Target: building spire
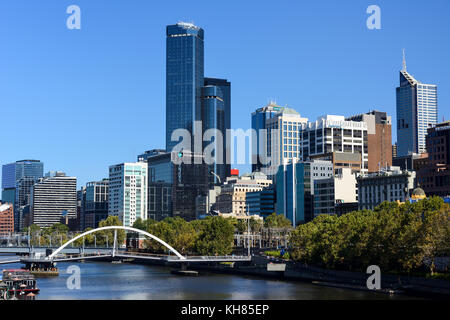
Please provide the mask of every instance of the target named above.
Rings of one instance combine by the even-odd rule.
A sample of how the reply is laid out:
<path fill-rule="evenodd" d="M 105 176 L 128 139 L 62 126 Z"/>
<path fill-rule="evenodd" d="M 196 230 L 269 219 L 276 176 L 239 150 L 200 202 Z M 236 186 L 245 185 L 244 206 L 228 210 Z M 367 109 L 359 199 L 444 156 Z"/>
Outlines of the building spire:
<path fill-rule="evenodd" d="M 403 67 L 402 71 L 406 71 L 405 72 L 407 71 L 406 60 L 405 53 L 405 49 L 403 49 Z"/>

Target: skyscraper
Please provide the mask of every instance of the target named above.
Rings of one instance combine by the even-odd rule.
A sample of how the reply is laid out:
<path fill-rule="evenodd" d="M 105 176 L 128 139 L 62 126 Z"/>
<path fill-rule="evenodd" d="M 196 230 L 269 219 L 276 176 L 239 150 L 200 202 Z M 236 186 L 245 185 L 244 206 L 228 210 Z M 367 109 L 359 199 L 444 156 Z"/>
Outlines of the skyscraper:
<path fill-rule="evenodd" d="M 252 113 L 251 122 L 252 120 L 252 129 L 255 130 L 256 136 L 255 135 L 256 140 L 252 141 L 252 172 L 260 171 L 263 166 L 259 154 L 266 151 L 261 150 L 260 146 L 267 146 L 267 136 L 264 132 L 259 130 L 267 130 L 267 121 L 275 116 L 279 112 L 281 111 L 282 107 L 278 106 L 276 103 L 271 101 L 269 104 L 264 107 L 258 109 Z"/>
<path fill-rule="evenodd" d="M 209 169 L 220 177 L 221 181 L 225 181 L 226 177 L 230 176 L 231 168 L 230 150 L 226 140 L 226 133 L 228 129 L 231 129 L 231 83 L 225 79 L 209 78 L 204 78 L 203 98 L 204 124 L 205 130 L 212 128 L 216 128 L 222 133 L 223 139 L 223 145 L 222 149 L 223 157 L 222 163 Z M 210 96 L 208 95 L 211 90 L 220 94 L 214 96 Z M 212 174 L 212 179 L 217 183 L 217 178 Z M 223 105 L 223 109 L 219 108 Z"/>
<path fill-rule="evenodd" d="M 200 130 L 199 134 L 202 133 L 200 128 L 194 128 L 194 121 L 201 121 L 202 116 L 201 99 L 201 89 L 204 85 L 204 30 L 191 23 L 180 22 L 175 25 L 169 25 L 166 29 L 166 135 L 166 149 L 169 153 L 178 142 L 176 141 L 171 141 L 172 132 L 177 129 L 188 129 L 193 134 Z"/>
<path fill-rule="evenodd" d="M 367 173 L 368 169 L 368 136 L 367 123 L 359 121 L 346 121 L 344 116 L 333 115 L 319 116 L 316 121 L 302 125 L 298 143 L 302 150 L 300 159 L 306 160 L 311 159 L 331 160 L 335 171 L 340 168 L 350 167 L 353 173 L 356 172 Z"/>
<path fill-rule="evenodd" d="M 23 217 L 24 213 L 28 212 L 31 201 L 30 195 L 31 193 L 31 188 L 37 180 L 43 177 L 44 164 L 38 160 L 22 160 L 2 166 L 2 187 L 3 188 L 2 195 L 3 201 L 7 201 L 14 204 L 15 229 L 20 231 L 23 226 Z"/>
<path fill-rule="evenodd" d="M 2 166 L 2 201 L 10 203 L 14 205 L 15 201 L 15 181 L 16 183 L 15 174 L 15 163 L 11 163 Z"/>
<path fill-rule="evenodd" d="M 273 117 L 267 120 L 266 125 L 268 129 L 267 134 L 267 148 L 266 146 L 267 153 L 272 159 L 272 165 L 277 171 L 277 166 L 282 164 L 286 161 L 301 157 L 300 131 L 303 125 L 306 125 L 308 118 L 302 118 L 298 112 L 290 108 L 280 108 L 280 111 Z M 268 175 L 276 174 L 276 172 L 273 172 Z M 272 147 L 274 152 L 272 154 Z"/>
<path fill-rule="evenodd" d="M 172 190 L 175 178 L 175 165 L 172 161 L 171 154 L 159 149 L 155 149 L 147 151 L 143 154 L 138 156 L 138 161 L 143 161 L 147 163 L 148 167 L 148 218 L 160 221 L 167 217 L 172 216 Z"/>
<path fill-rule="evenodd" d="M 147 163 L 143 162 L 137 162 L 135 163 L 125 163 L 114 165 L 109 167 L 109 179 L 108 214 L 118 216 L 124 226 L 132 226 L 138 217 L 143 220 L 147 220 Z"/>
<path fill-rule="evenodd" d="M 76 177 L 70 177 L 62 172 L 56 172 L 47 175 L 34 184 L 31 195 L 32 203 L 31 201 L 32 215 L 32 223 L 42 227 L 49 227 L 56 223 L 60 222 L 62 217 L 65 216 L 71 219 L 76 219 L 77 215 L 77 191 L 76 189 L 77 181 Z"/>
<path fill-rule="evenodd" d="M 202 141 L 203 133 L 209 129 L 216 129 L 223 135 L 222 147 L 215 138 L 203 143 L 200 147 L 204 148 L 210 145 L 212 140 L 215 146 L 213 154 L 214 163 L 209 166 L 210 175 L 209 180 L 211 185 L 224 180 L 229 175 L 231 170 L 229 157 L 230 153 L 226 146 L 226 131 L 231 128 L 231 83 L 225 79 L 204 77 L 204 30 L 191 23 L 180 22 L 175 25 L 168 25 L 166 31 L 166 145 L 166 150 L 169 154 L 179 142 L 171 139 L 172 133 L 178 129 L 187 129 L 191 134 L 191 143 L 190 151 L 200 153 L 200 149 L 194 150 L 194 135 Z"/>
<path fill-rule="evenodd" d="M 422 153 L 426 152 L 426 143 L 425 138 L 428 126 L 437 124 L 438 111 L 437 108 L 437 86 L 430 84 L 423 84 L 417 80 L 407 72 L 405 57 L 403 59 L 403 68 L 400 72 L 400 86 L 396 88 L 397 110 L 397 156 L 404 156 L 410 153 Z"/>
<path fill-rule="evenodd" d="M 205 131 L 212 129 L 217 129 L 216 135 L 207 138 L 212 140 L 210 141 L 204 141 L 203 149 L 212 146 L 211 155 L 214 163 L 208 165 L 208 170 L 215 173 L 217 176 L 210 174 L 210 183 L 215 184 L 219 182 L 218 179 L 224 181 L 226 177 L 225 165 L 226 161 L 225 157 L 226 155 L 226 141 L 223 141 L 224 134 L 226 133 L 225 126 L 225 109 L 223 95 L 221 90 L 218 86 L 209 86 L 202 87 L 203 117 L 204 120 L 203 127 Z M 222 138 L 218 138 L 217 136 L 222 137 Z"/>

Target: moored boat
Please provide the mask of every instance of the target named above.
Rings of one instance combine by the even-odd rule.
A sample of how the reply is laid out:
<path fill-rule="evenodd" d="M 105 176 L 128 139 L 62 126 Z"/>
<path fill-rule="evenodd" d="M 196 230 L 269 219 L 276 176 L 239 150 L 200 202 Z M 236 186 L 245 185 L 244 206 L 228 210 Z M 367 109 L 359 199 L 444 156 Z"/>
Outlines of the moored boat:
<path fill-rule="evenodd" d="M 28 270 L 20 269 L 9 269 L 3 270 L 2 279 L 2 285 L 6 290 L 9 296 L 20 296 L 25 295 L 31 293 L 36 294 L 41 290 L 37 286 L 35 277 Z"/>

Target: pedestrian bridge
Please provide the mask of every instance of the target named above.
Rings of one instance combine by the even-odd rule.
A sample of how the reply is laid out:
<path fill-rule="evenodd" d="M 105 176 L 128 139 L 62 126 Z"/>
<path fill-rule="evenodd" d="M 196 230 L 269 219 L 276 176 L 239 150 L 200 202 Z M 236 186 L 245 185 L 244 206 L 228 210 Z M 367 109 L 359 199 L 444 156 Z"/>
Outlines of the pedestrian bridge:
<path fill-rule="evenodd" d="M 71 261 L 88 260 L 111 258 L 116 259 L 133 259 L 162 261 L 170 263 L 198 263 L 221 262 L 228 262 L 251 261 L 251 256 L 237 256 L 233 255 L 225 256 L 184 256 L 171 246 L 161 239 L 145 231 L 131 227 L 119 226 L 106 226 L 84 232 L 68 241 L 55 250 L 48 256 L 42 258 L 35 255 L 36 249 L 41 249 L 41 252 L 45 252 L 47 248 L 12 247 L 0 248 L 0 253 L 29 253 L 29 257 L 16 260 L 12 260 L 3 262 L 0 259 L 0 264 L 15 263 L 20 262 L 24 263 L 29 262 L 47 263 Z M 123 230 L 143 234 L 160 243 L 176 255 L 167 255 L 145 254 L 129 252 L 118 249 L 117 244 L 117 230 Z M 103 230 L 114 230 L 114 240 L 112 248 L 71 248 L 70 245 L 75 241 L 89 234 Z"/>

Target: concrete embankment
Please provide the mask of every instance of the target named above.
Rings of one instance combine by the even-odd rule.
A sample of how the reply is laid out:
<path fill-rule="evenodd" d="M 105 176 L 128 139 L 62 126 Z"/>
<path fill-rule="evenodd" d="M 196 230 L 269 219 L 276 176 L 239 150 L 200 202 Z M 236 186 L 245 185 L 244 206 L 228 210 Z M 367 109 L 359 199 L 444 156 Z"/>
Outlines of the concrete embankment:
<path fill-rule="evenodd" d="M 319 285 L 356 290 L 373 291 L 368 289 L 366 284 L 369 274 L 361 272 L 357 272 L 334 270 L 327 269 L 290 262 L 285 263 L 278 261 L 272 261 L 264 257 L 254 256 L 252 262 L 244 262 L 228 264 L 220 264 L 216 263 L 204 264 L 198 264 L 192 263 L 187 265 L 187 269 L 191 270 L 242 275 L 248 275 L 267 278 L 294 281 L 304 281 Z M 417 296 L 443 298 L 447 299 L 450 298 L 450 280 L 432 279 L 404 276 L 399 276 L 381 273 L 381 290 L 374 290 L 383 293 L 402 293 Z M 140 259 L 136 259 L 130 263 L 166 266 L 179 269 L 181 265 L 160 261 Z"/>
<path fill-rule="evenodd" d="M 327 269 L 289 262 L 285 264 L 285 271 L 269 271 L 268 264 L 270 265 L 271 261 L 263 257 L 254 257 L 252 263 L 248 264 L 235 264 L 232 266 L 219 265 L 213 266 L 192 266 L 194 269 L 225 273 L 242 274 L 296 281 L 304 281 L 313 283 L 319 285 L 330 286 L 355 290 L 372 291 L 367 288 L 367 280 L 370 275 L 362 272 L 357 272 L 334 270 Z M 379 292 L 391 294 L 400 293 L 418 296 L 436 298 L 450 298 L 450 281 L 439 279 L 432 279 L 386 274 L 381 273 L 381 290 L 374 290 Z"/>

